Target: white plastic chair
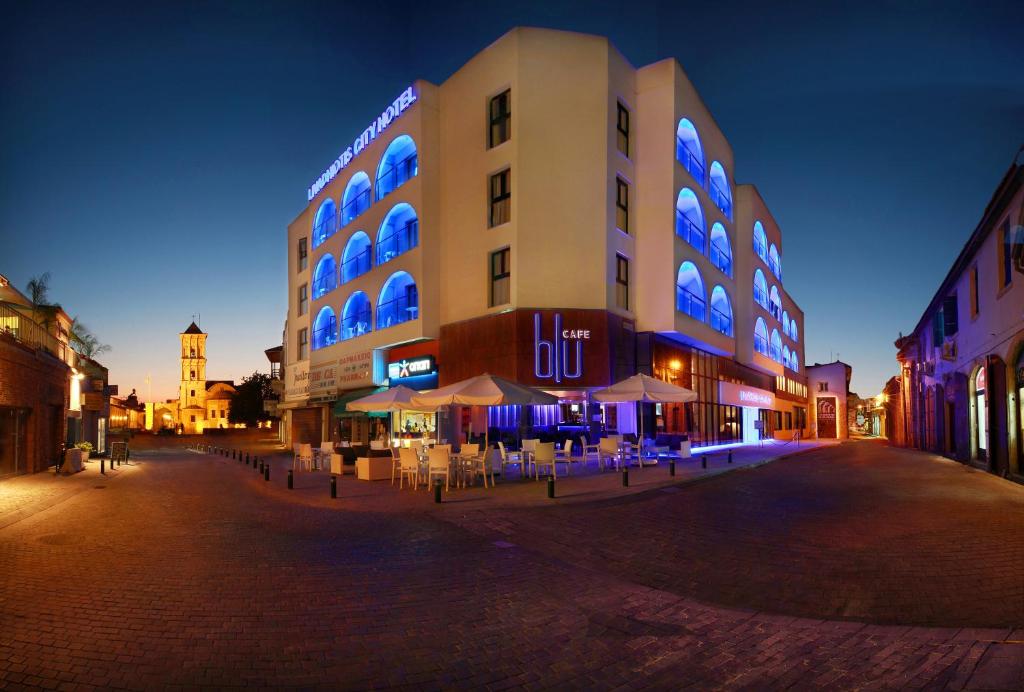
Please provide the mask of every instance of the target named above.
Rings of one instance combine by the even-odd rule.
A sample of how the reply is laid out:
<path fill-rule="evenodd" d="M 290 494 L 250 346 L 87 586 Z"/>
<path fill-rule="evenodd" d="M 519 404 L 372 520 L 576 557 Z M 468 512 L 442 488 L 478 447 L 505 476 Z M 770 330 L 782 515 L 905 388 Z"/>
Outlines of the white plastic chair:
<path fill-rule="evenodd" d="M 620 460 L 619 445 L 619 440 L 615 437 L 607 437 L 599 439 L 599 465 L 602 470 L 607 467 L 605 460 L 607 459 L 612 467 L 618 468 Z"/>
<path fill-rule="evenodd" d="M 403 447 L 399 449 L 400 469 L 400 491 L 404 486 L 404 479 L 409 478 L 410 482 L 410 486 L 414 491 L 419 483 L 419 459 L 414 449 Z"/>
<path fill-rule="evenodd" d="M 332 442 L 328 441 L 326 442 L 322 442 L 320 448 L 316 452 L 317 469 L 330 469 L 331 455 L 334 454 L 334 446 Z"/>
<path fill-rule="evenodd" d="M 506 466 L 518 466 L 521 476 L 525 477 L 526 471 L 525 463 L 522 454 L 518 455 L 510 454 L 506 449 L 502 441 L 497 441 L 501 462 L 500 464 L 502 477 L 505 478 L 505 470 Z"/>
<path fill-rule="evenodd" d="M 569 475 L 573 460 L 572 453 L 572 438 L 566 438 L 561 449 L 555 448 L 554 453 L 556 463 L 564 463 L 566 467 L 566 475 Z"/>
<path fill-rule="evenodd" d="M 401 474 L 401 459 L 400 452 L 401 448 L 395 447 L 391 447 L 390 449 L 392 456 L 392 470 L 391 485 L 393 486 L 396 474 Z"/>
<path fill-rule="evenodd" d="M 298 452 L 293 462 L 293 469 L 298 470 L 304 470 L 309 471 L 312 467 L 312 444 L 299 444 Z"/>
<path fill-rule="evenodd" d="M 588 459 L 591 454 L 597 458 L 600 467 L 600 448 L 598 444 L 589 444 L 586 435 L 582 435 L 579 440 L 581 446 L 582 454 L 581 460 L 584 466 L 586 465 Z"/>
<path fill-rule="evenodd" d="M 539 479 L 539 470 L 541 466 L 550 468 L 552 477 L 557 478 L 555 459 L 555 448 L 553 442 L 543 443 L 538 442 L 534 447 L 532 454 L 532 462 L 534 470 L 535 479 Z"/>
<path fill-rule="evenodd" d="M 445 491 L 449 491 L 450 481 L 450 462 L 448 450 L 444 447 L 434 447 L 429 449 L 428 454 L 427 481 L 428 489 L 432 479 L 436 476 L 444 476 L 445 482 Z"/>

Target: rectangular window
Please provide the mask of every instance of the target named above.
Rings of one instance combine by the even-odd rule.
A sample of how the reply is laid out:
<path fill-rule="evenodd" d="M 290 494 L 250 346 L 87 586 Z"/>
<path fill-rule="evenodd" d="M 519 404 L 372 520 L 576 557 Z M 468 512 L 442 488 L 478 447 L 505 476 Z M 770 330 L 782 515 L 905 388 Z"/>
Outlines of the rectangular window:
<path fill-rule="evenodd" d="M 490 176 L 490 185 L 489 226 L 494 227 L 510 221 L 511 203 L 510 178 L 510 168 Z"/>
<path fill-rule="evenodd" d="M 620 152 L 629 158 L 630 152 L 629 144 L 630 124 L 630 116 L 629 112 L 621 102 L 617 104 L 617 146 Z"/>
<path fill-rule="evenodd" d="M 979 314 L 980 310 L 978 288 L 978 274 L 977 267 L 975 266 L 970 269 L 970 294 L 971 316 L 973 318 Z"/>
<path fill-rule="evenodd" d="M 949 337 L 954 336 L 958 330 L 958 313 L 957 296 L 956 294 L 946 297 L 943 301 L 942 315 L 943 319 L 943 337 Z"/>
<path fill-rule="evenodd" d="M 307 283 L 300 286 L 298 293 L 298 314 L 302 315 L 306 314 L 308 307 L 308 294 Z"/>
<path fill-rule="evenodd" d="M 625 181 L 617 177 L 616 182 L 616 227 L 625 233 L 629 233 L 629 186 Z"/>
<path fill-rule="evenodd" d="M 828 390 L 828 383 L 826 382 L 819 382 L 819 391 L 823 392 L 827 392 Z"/>
<path fill-rule="evenodd" d="M 775 423 L 774 427 L 777 431 L 782 429 L 782 411 L 774 411 Z"/>
<path fill-rule="evenodd" d="M 510 139 L 511 133 L 511 118 L 510 89 L 492 98 L 489 104 L 489 129 L 488 148 L 494 147 Z"/>
<path fill-rule="evenodd" d="M 195 415 L 191 415 L 190 418 L 192 423 L 195 423 L 196 421 L 196 417 Z"/>
<path fill-rule="evenodd" d="M 622 309 L 629 310 L 629 266 L 628 259 L 621 255 L 616 254 L 616 306 Z"/>
<path fill-rule="evenodd" d="M 785 428 L 783 429 L 789 430 L 793 430 L 793 416 L 792 412 L 785 412 Z"/>
<path fill-rule="evenodd" d="M 1009 220 L 1007 220 L 1002 228 L 999 246 L 1000 264 L 1001 268 L 1000 275 L 1000 290 L 1010 284 L 1012 280 L 1012 238 Z"/>
<path fill-rule="evenodd" d="M 307 238 L 299 238 L 298 245 L 298 271 L 302 271 L 308 268 L 308 251 Z"/>
<path fill-rule="evenodd" d="M 497 306 L 510 303 L 510 248 L 505 248 L 490 254 L 490 307 Z"/>
<path fill-rule="evenodd" d="M 306 360 L 308 357 L 308 328 L 301 328 L 298 333 L 298 360 Z"/>

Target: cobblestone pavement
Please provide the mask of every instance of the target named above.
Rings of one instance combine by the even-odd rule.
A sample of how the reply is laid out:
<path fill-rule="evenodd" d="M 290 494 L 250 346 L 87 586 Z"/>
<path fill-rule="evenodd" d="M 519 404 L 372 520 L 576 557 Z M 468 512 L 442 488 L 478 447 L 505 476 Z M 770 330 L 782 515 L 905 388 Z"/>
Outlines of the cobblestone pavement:
<path fill-rule="evenodd" d="M 666 563 L 636 553 L 647 532 L 676 523 L 680 505 L 700 507 L 715 536 L 737 539 L 737 574 L 748 574 L 756 541 L 741 535 L 767 532 L 774 542 L 793 537 L 803 569 L 813 561 L 802 552 L 820 550 L 833 562 L 843 541 L 851 549 L 866 510 L 901 521 L 914 514 L 899 507 L 932 501 L 937 533 L 965 518 L 963 502 L 981 515 L 969 525 L 989 530 L 1007 550 L 1001 557 L 985 549 L 974 552 L 966 529 L 948 541 L 948 552 L 961 554 L 959 584 L 963 600 L 1010 597 L 1002 586 L 987 592 L 986 582 L 1017 565 L 1007 527 L 1021 507 L 1021 488 L 923 455 L 887 454 L 846 445 L 685 486 L 649 489 L 549 508 L 505 503 L 481 510 L 472 502 L 432 505 L 424 492 L 396 494 L 392 512 L 360 507 L 366 485 L 345 479 L 340 500 L 285 490 L 279 473 L 267 484 L 231 460 L 179 452 L 140 455 L 141 464 L 0 528 L 0 686 L 62 688 L 326 687 L 629 688 L 837 688 L 1018 689 L 1024 685 L 1024 632 L 1007 626 L 989 629 L 893 626 L 766 612 L 755 601 L 736 609 L 690 588 L 685 573 L 727 562 L 727 548 L 708 537 L 694 543 L 679 540 L 694 532 L 694 522 L 657 535 L 676 546 Z M 861 536 L 882 563 L 899 553 L 895 544 L 933 543 L 919 532 L 885 533 L 880 541 Z M 769 570 L 781 563 L 766 543 L 761 546 Z M 856 497 L 857 487 L 876 498 L 870 507 Z M 772 510 L 774 498 L 806 492 Z M 753 588 L 763 589 L 768 579 L 750 574 Z M 602 561 L 594 553 L 602 542 L 610 552 Z M 685 554 L 695 546 L 712 554 Z"/>

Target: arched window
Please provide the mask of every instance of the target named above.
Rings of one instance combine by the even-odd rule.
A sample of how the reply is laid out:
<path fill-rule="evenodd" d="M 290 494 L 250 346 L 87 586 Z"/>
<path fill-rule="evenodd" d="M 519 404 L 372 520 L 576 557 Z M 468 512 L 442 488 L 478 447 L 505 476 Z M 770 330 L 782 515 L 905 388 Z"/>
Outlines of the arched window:
<path fill-rule="evenodd" d="M 732 267 L 731 246 L 724 226 L 720 222 L 715 222 L 712 227 L 710 238 L 710 249 L 709 253 L 712 264 L 728 276 L 732 276 Z"/>
<path fill-rule="evenodd" d="M 791 368 L 794 372 L 799 373 L 800 371 L 799 358 L 795 349 L 791 353 L 791 359 L 790 357 L 791 364 Z"/>
<path fill-rule="evenodd" d="M 753 294 L 755 302 L 766 309 L 768 308 L 768 292 L 766 279 L 762 271 L 758 268 L 755 272 L 753 286 Z"/>
<path fill-rule="evenodd" d="M 357 337 L 372 331 L 371 306 L 370 299 L 364 291 L 357 291 L 348 298 L 343 308 L 340 338 L 345 340 Z"/>
<path fill-rule="evenodd" d="M 790 322 L 789 317 L 787 311 L 783 310 L 782 317 L 783 335 L 788 336 L 790 335 Z"/>
<path fill-rule="evenodd" d="M 385 283 L 377 300 L 377 329 L 383 329 L 407 321 L 416 319 L 418 315 L 418 293 L 416 285 L 412 277 L 406 272 L 395 272 Z"/>
<path fill-rule="evenodd" d="M 691 262 L 687 261 L 681 264 L 677 276 L 677 310 L 687 314 L 699 321 L 705 321 L 706 305 L 706 295 L 703 282 L 697 267 Z"/>
<path fill-rule="evenodd" d="M 773 242 L 770 246 L 768 253 L 768 264 L 770 269 L 777 279 L 781 280 L 781 260 L 776 246 Z"/>
<path fill-rule="evenodd" d="M 987 384 L 985 366 L 979 368 L 974 380 L 975 388 L 976 415 L 977 433 L 976 438 L 979 455 L 984 455 L 987 449 L 988 427 L 987 419 L 988 421 L 986 392 Z"/>
<path fill-rule="evenodd" d="M 718 161 L 714 161 L 711 165 L 709 183 L 709 193 L 713 201 L 727 218 L 732 219 L 732 205 L 731 190 L 725 170 Z"/>
<path fill-rule="evenodd" d="M 684 118 L 679 121 L 677 129 L 676 154 L 678 161 L 686 168 L 701 187 L 705 187 L 705 160 L 703 150 L 695 127 L 688 119 Z"/>
<path fill-rule="evenodd" d="M 771 358 L 777 362 L 781 363 L 782 359 L 782 341 L 777 329 L 773 329 L 771 335 L 770 347 L 771 351 Z"/>
<path fill-rule="evenodd" d="M 341 268 L 341 283 L 345 283 L 368 272 L 372 265 L 371 250 L 371 242 L 367 234 L 362 231 L 356 231 L 349 240 L 344 251 Z"/>
<path fill-rule="evenodd" d="M 787 368 L 791 368 L 791 360 L 790 362 L 791 354 L 790 350 L 787 345 L 783 345 L 782 350 L 782 364 Z"/>
<path fill-rule="evenodd" d="M 418 246 L 418 219 L 415 211 L 412 206 L 406 203 L 400 203 L 391 209 L 382 222 L 377 235 L 376 246 L 376 263 L 380 265 Z"/>
<path fill-rule="evenodd" d="M 754 341 L 755 350 L 765 356 L 769 356 L 768 333 L 766 323 L 762 317 L 758 317 L 755 324 Z"/>
<path fill-rule="evenodd" d="M 381 160 L 377 170 L 375 197 L 378 201 L 405 182 L 418 174 L 418 162 L 416 145 L 410 135 L 401 135 L 390 143 Z"/>
<path fill-rule="evenodd" d="M 334 344 L 337 340 L 337 321 L 334 311 L 328 306 L 324 306 L 318 313 L 313 325 L 312 340 L 312 349 L 315 350 Z"/>
<path fill-rule="evenodd" d="M 790 327 L 790 335 L 794 342 L 798 342 L 799 340 L 797 322 L 795 318 L 791 320 Z"/>
<path fill-rule="evenodd" d="M 312 247 L 316 248 L 336 231 L 336 205 L 332 198 L 327 198 L 320 206 L 315 216 L 312 231 Z"/>
<path fill-rule="evenodd" d="M 754 223 L 753 236 L 753 248 L 755 253 L 761 260 L 767 264 L 768 259 L 767 238 L 762 224 L 759 220 Z"/>
<path fill-rule="evenodd" d="M 704 216 L 697 197 L 693 191 L 688 188 L 683 188 L 677 197 L 676 210 L 676 233 L 704 255 L 705 252 L 705 225 Z"/>
<path fill-rule="evenodd" d="M 346 225 L 370 207 L 370 180 L 365 172 L 359 170 L 350 180 L 345 190 L 342 201 L 341 226 Z"/>
<path fill-rule="evenodd" d="M 780 295 L 776 286 L 772 284 L 769 295 L 769 311 L 776 319 L 781 321 L 781 315 L 782 311 Z"/>
<path fill-rule="evenodd" d="M 337 272 L 335 259 L 332 254 L 326 253 L 317 263 L 314 273 L 312 293 L 314 301 L 337 287 Z"/>
<path fill-rule="evenodd" d="M 710 308 L 710 321 L 712 328 L 728 336 L 733 336 L 732 319 L 732 312 L 730 302 L 727 294 L 724 288 L 719 285 L 714 288 L 711 295 Z"/>

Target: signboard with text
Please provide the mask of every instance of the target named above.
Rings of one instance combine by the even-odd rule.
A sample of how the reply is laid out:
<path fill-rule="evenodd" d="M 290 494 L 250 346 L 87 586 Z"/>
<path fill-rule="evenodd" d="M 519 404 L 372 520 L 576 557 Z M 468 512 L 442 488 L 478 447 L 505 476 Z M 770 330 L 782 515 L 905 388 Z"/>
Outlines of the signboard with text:
<path fill-rule="evenodd" d="M 724 381 L 719 381 L 719 403 L 725 405 L 766 409 L 775 409 L 775 396 L 773 392 L 758 388 Z"/>

